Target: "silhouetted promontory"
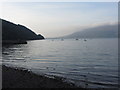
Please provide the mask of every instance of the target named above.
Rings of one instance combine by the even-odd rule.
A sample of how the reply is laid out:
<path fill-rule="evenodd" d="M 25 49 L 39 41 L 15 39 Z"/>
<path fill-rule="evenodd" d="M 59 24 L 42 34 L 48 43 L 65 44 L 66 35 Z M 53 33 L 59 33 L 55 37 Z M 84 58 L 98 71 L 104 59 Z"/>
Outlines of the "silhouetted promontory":
<path fill-rule="evenodd" d="M 2 20 L 2 40 L 5 41 L 20 41 L 24 40 L 22 41 L 33 40 L 37 40 L 46 39 L 40 34 L 38 35 L 31 30 L 24 26 L 19 24 L 18 25 L 8 21 L 1 19 L 0 20 Z"/>

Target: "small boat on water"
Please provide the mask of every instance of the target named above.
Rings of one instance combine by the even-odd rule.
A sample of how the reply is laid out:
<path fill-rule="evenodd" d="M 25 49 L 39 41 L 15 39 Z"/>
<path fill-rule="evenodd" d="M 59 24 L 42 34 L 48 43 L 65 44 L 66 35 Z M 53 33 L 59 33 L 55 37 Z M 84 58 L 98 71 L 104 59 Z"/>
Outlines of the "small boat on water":
<path fill-rule="evenodd" d="M 87 41 L 85 38 L 84 41 Z"/>
<path fill-rule="evenodd" d="M 64 41 L 63 37 L 61 40 L 62 41 Z"/>
<path fill-rule="evenodd" d="M 78 39 L 76 38 L 76 40 L 80 40 Z"/>

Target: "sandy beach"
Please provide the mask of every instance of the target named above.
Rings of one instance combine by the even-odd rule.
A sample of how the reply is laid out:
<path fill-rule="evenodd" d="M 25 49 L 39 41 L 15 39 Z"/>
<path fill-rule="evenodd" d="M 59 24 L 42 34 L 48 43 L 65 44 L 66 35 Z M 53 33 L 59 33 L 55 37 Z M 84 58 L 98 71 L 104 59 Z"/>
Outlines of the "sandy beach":
<path fill-rule="evenodd" d="M 62 79 L 58 78 L 56 78 L 54 79 L 39 75 L 37 75 L 27 70 L 15 69 L 16 68 L 7 67 L 3 65 L 2 68 L 2 80 L 3 78 L 2 86 L 3 90 L 5 88 L 79 88 L 77 87 L 73 84 L 71 83 L 63 82 Z"/>

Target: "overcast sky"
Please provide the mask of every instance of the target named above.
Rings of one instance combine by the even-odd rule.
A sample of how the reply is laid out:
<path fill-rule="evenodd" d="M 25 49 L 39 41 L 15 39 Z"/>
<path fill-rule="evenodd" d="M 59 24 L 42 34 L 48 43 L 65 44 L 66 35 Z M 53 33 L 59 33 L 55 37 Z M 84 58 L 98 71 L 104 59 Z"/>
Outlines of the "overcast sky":
<path fill-rule="evenodd" d="M 23 25 L 29 28 L 35 32 L 35 33 L 44 35 L 46 37 L 55 37 L 67 35 L 79 30 L 83 30 L 81 29 L 97 26 L 107 24 L 113 24 L 117 22 L 118 18 L 117 19 L 118 13 L 118 3 L 116 2 L 83 2 L 60 2 L 44 2 L 46 3 L 38 2 L 6 2 L 2 3 L 2 15 L 0 15 L 1 18 L 15 23 Z"/>

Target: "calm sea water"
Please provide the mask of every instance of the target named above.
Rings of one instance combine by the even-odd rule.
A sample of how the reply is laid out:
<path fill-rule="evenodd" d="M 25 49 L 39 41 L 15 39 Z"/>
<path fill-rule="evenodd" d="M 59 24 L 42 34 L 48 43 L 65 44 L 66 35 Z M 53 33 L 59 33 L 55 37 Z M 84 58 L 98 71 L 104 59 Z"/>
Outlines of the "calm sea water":
<path fill-rule="evenodd" d="M 28 44 L 11 45 L 7 45 L 2 47 L 2 63 L 9 66 L 14 67 L 23 67 L 34 72 L 35 73 L 48 76 L 51 77 L 55 76 L 64 77 L 66 81 L 72 82 L 79 86 L 80 85 L 87 88 L 112 88 L 117 87 L 118 83 L 118 39 L 114 38 L 110 39 L 87 39 L 87 42 L 82 39 L 77 40 L 73 39 L 68 39 L 60 40 L 62 39 L 57 39 L 51 40 L 53 39 L 40 40 L 32 41 L 28 41 Z M 88 85 L 85 84 L 87 83 Z"/>

